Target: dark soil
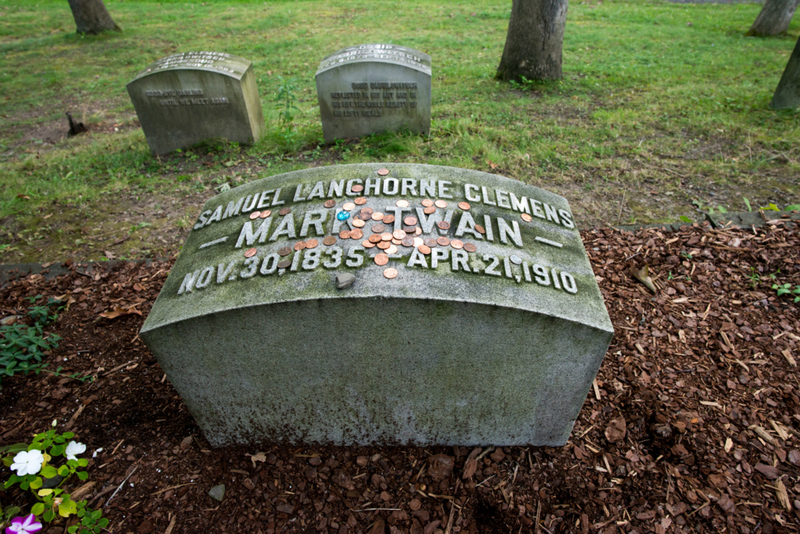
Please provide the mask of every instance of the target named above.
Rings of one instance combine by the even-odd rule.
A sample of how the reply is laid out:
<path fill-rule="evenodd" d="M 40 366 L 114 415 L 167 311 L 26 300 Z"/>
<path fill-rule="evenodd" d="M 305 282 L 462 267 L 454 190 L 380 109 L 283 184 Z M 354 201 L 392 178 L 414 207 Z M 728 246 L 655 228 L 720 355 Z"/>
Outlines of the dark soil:
<path fill-rule="evenodd" d="M 73 270 L 52 280 L 34 274 L 0 288 L 3 317 L 22 313 L 33 296 L 57 297 L 70 303 L 50 330 L 65 338 L 49 357 L 51 369 L 96 376 L 92 383 L 45 373 L 3 379 L 0 401 L 0 446 L 21 441 L 45 429 L 55 417 L 61 431 L 71 428 L 96 456 L 90 463 L 87 500 L 111 519 L 110 529 L 119 533 L 272 532 L 454 533 L 581 532 L 727 532 L 748 533 L 800 531 L 800 387 L 795 359 L 800 357 L 800 304 L 771 290 L 772 283 L 800 284 L 800 231 L 776 221 L 761 229 L 739 230 L 693 226 L 671 234 L 654 228 L 634 234 L 610 229 L 587 230 L 582 234 L 617 333 L 567 446 L 560 448 L 512 447 L 497 448 L 319 447 L 211 448 L 137 333 L 170 268 L 170 262 L 126 263 L 88 275 Z M 654 295 L 630 275 L 630 268 L 648 266 L 658 292 Z M 12 489 L 0 494 L 3 504 L 32 504 Z M 227 491 L 221 504 L 207 495 L 211 487 L 224 483 Z M 128 312 L 111 320 L 99 315 L 115 309 Z"/>

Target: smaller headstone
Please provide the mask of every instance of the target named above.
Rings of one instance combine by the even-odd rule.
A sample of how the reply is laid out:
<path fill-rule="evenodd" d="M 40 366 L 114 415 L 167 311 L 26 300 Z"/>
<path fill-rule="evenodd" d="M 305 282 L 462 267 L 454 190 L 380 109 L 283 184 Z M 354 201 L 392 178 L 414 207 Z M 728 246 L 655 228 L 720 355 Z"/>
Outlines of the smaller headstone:
<path fill-rule="evenodd" d="M 213 498 L 218 501 L 223 501 L 225 493 L 225 487 L 224 483 L 219 485 L 215 486 L 210 490 L 208 494 Z"/>
<path fill-rule="evenodd" d="M 150 148 L 156 154 L 163 154 L 211 139 L 222 138 L 241 144 L 254 144 L 264 133 L 263 114 L 251 62 L 243 58 L 225 53 L 211 52 L 187 52 L 160 59 L 143 70 L 126 86 Z"/>
<path fill-rule="evenodd" d="M 366 44 L 346 48 L 323 58 L 315 75 L 324 137 L 326 143 L 338 139 L 359 137 L 379 132 L 406 129 L 413 132 L 428 134 L 430 130 L 431 90 L 431 57 L 417 50 L 393 44 Z"/>

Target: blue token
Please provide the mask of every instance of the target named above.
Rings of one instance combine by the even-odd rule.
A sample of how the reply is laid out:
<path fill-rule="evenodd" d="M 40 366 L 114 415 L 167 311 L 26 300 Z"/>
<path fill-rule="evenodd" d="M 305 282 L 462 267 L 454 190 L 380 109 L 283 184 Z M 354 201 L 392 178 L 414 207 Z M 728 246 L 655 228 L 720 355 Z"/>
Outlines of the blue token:
<path fill-rule="evenodd" d="M 338 220 L 343 221 L 349 218 L 350 217 L 350 213 L 346 211 L 340 211 L 336 216 Z"/>

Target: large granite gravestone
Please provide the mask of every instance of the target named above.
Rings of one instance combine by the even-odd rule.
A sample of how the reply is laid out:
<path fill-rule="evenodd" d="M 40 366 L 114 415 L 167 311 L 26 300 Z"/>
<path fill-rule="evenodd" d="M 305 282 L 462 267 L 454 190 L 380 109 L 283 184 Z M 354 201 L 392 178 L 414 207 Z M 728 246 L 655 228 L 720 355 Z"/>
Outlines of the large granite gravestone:
<path fill-rule="evenodd" d="M 419 51 L 398 45 L 384 44 L 368 44 L 345 48 L 322 59 L 316 74 L 316 81 L 324 138 L 327 143 L 337 139 L 358 137 L 374 133 L 404 129 L 428 135 L 430 128 L 431 94 L 431 57 Z"/>
<path fill-rule="evenodd" d="M 209 139 L 220 138 L 243 144 L 254 144 L 264 134 L 264 120 L 254 74 L 250 61 L 230 54 L 213 52 L 188 52 L 163 58 L 148 66 L 128 84 L 127 88 L 148 143 L 154 154 L 162 154 L 190 146 Z"/>
<path fill-rule="evenodd" d="M 309 169 L 262 179 L 220 194 L 206 203 L 140 333 L 213 446 L 269 441 L 345 444 L 525 444 L 564 445 L 613 334 L 612 326 L 568 204 L 563 197 L 503 177 L 455 168 L 408 164 L 359 164 Z"/>

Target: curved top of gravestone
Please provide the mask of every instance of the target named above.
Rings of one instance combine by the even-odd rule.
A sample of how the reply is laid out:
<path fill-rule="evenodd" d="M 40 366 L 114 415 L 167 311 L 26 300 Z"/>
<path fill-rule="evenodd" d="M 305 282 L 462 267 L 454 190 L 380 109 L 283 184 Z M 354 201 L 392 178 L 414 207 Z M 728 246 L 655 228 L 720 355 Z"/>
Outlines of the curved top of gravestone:
<path fill-rule="evenodd" d="M 222 74 L 240 80 L 251 65 L 251 61 L 241 57 L 221 52 L 198 51 L 180 53 L 162 58 L 152 63 L 136 75 L 132 82 L 147 76 L 167 71 L 178 70 L 202 70 Z"/>
<path fill-rule="evenodd" d="M 318 68 L 317 75 L 333 68 L 352 63 L 375 62 L 390 63 L 414 69 L 431 75 L 431 56 L 414 49 L 394 44 L 363 44 L 349 47 L 340 50 L 323 58 Z"/>

